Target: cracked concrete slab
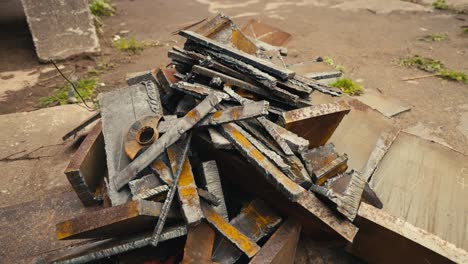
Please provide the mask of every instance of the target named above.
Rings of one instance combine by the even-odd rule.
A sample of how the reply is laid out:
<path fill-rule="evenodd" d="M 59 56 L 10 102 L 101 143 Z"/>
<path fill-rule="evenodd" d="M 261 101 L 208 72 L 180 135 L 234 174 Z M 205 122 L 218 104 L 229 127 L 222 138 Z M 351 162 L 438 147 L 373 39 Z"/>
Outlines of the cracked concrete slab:
<path fill-rule="evenodd" d="M 52 59 L 57 60 L 62 60 L 72 56 L 84 54 L 93 54 L 100 51 L 100 47 L 93 20 L 88 7 L 88 1 L 82 0 L 44 0 L 40 1 L 28 0 L 21 0 L 33 39 L 39 60 L 45 62 Z"/>
<path fill-rule="evenodd" d="M 49 192 L 54 189 L 65 190 L 71 189 L 64 173 L 65 169 L 74 150 L 69 146 L 69 142 L 64 143 L 61 138 L 64 134 L 93 114 L 79 105 L 66 105 L 29 112 L 25 112 L 5 115 L 0 115 L 0 143 L 0 164 L 2 175 L 0 182 L 0 207 L 6 206 L 34 199 Z"/>

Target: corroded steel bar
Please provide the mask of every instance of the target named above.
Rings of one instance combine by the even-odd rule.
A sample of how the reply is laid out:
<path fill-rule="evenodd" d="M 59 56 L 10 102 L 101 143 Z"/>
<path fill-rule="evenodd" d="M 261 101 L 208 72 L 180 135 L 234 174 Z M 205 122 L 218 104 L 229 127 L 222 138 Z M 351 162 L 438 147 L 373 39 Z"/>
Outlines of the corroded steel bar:
<path fill-rule="evenodd" d="M 75 128 L 70 131 L 62 137 L 62 141 L 63 139 L 64 141 L 73 136 L 80 131 L 93 122 L 98 119 L 101 118 L 101 113 L 99 112 L 97 112 L 84 121 L 79 125 Z"/>
<path fill-rule="evenodd" d="M 152 173 L 149 174 L 144 176 L 138 179 L 133 180 L 129 182 L 129 186 L 133 197 L 148 190 L 152 189 L 158 186 L 162 185 L 161 181 Z"/>
<path fill-rule="evenodd" d="M 173 181 L 173 176 L 171 170 L 167 164 L 163 161 L 163 157 L 160 157 L 154 161 L 151 165 L 151 169 L 155 172 L 164 183 L 168 185 L 172 185 Z"/>
<path fill-rule="evenodd" d="M 228 222 L 221 216 L 210 206 L 202 202 L 202 208 L 206 218 L 209 223 L 216 229 L 226 238 L 233 243 L 233 244 L 250 258 L 252 257 L 259 251 L 260 247 L 253 241 Z"/>
<path fill-rule="evenodd" d="M 178 34 L 196 43 L 216 52 L 220 52 L 239 60 L 249 64 L 265 72 L 281 79 L 282 80 L 286 80 L 294 76 L 296 74 L 292 71 L 287 69 L 282 69 L 270 62 L 265 60 L 260 59 L 256 57 L 227 46 L 218 43 L 210 39 L 196 33 L 189 31 L 182 31 Z"/>
<path fill-rule="evenodd" d="M 321 84 L 314 80 L 299 75 L 295 75 L 294 78 L 295 81 L 306 84 L 307 85 L 313 89 L 322 93 L 327 94 L 333 96 L 341 96 L 342 92 L 338 89 L 327 86 L 323 84 Z"/>
<path fill-rule="evenodd" d="M 266 129 L 268 126 L 272 132 L 269 132 L 274 138 L 276 142 L 283 141 L 295 152 L 298 153 L 305 151 L 309 147 L 309 142 L 307 139 L 300 137 L 296 134 L 276 124 L 265 118 L 261 120 L 258 119 Z M 284 152 L 287 154 L 289 153 Z"/>
<path fill-rule="evenodd" d="M 147 231 L 146 233 L 116 238 L 112 238 L 104 240 L 84 244 L 84 245 L 71 248 L 64 251 L 56 255 L 49 256 L 44 259 L 46 263 L 61 264 L 81 264 L 106 258 L 137 249 L 142 248 L 149 245 L 152 233 Z M 160 242 L 165 241 L 183 236 L 187 234 L 187 229 L 185 225 L 180 225 L 176 226 L 170 227 L 164 229 L 161 235 Z"/>
<path fill-rule="evenodd" d="M 197 192 L 200 198 L 201 198 L 210 205 L 215 207 L 220 205 L 221 202 L 219 198 L 210 192 L 206 190 L 201 188 L 197 188 Z"/>
<path fill-rule="evenodd" d="M 268 181 L 272 184 L 289 199 L 293 201 L 297 200 L 304 189 L 292 181 L 263 155 L 245 136 L 241 134 L 234 124 L 223 124 L 221 127 L 222 132 L 238 150 L 243 155 L 265 175 Z"/>
<path fill-rule="evenodd" d="M 221 181 L 216 161 L 212 160 L 208 161 L 202 163 L 202 171 L 201 175 L 206 189 L 211 193 L 217 197 L 220 201 L 219 205 L 213 207 L 214 210 L 226 220 L 229 221 L 227 209 L 222 188 Z"/>
<path fill-rule="evenodd" d="M 179 200 L 181 204 L 181 210 L 183 214 L 185 220 L 188 225 L 195 225 L 199 223 L 203 218 L 203 213 L 200 207 L 200 200 L 197 192 L 197 188 L 192 170 L 192 168 L 188 157 L 185 157 L 185 159 L 181 159 L 184 155 L 184 151 L 183 147 L 176 143 L 174 146 L 168 148 L 167 151 L 168 157 L 172 167 L 172 172 L 177 171 L 178 167 L 181 162 L 183 163 L 179 178 L 177 182 L 177 188 Z"/>
<path fill-rule="evenodd" d="M 140 199 L 149 200 L 161 201 L 165 199 L 169 189 L 168 185 L 161 185 L 144 191 L 133 196 L 131 200 L 136 200 Z"/>
<path fill-rule="evenodd" d="M 314 175 L 315 184 L 322 185 L 329 179 L 336 176 L 341 173 L 345 172 L 348 168 L 347 164 L 348 158 L 346 154 L 343 155 L 338 157 L 319 169 L 314 171 L 313 175 Z"/>
<path fill-rule="evenodd" d="M 261 118 L 263 119 L 258 119 L 258 120 L 275 141 L 281 149 L 286 155 L 294 155 L 293 151 L 291 149 L 287 143 L 280 135 L 278 130 L 277 125 L 270 121 L 265 118 Z"/>
<path fill-rule="evenodd" d="M 131 180 L 136 177 L 137 174 L 148 166 L 163 153 L 165 149 L 175 143 L 182 135 L 193 127 L 211 111 L 223 98 L 223 96 L 216 94 L 212 94 L 208 96 L 198 105 L 183 117 L 176 125 L 172 127 L 144 152 L 134 160 L 124 169 L 118 173 L 114 183 L 116 188 L 120 189 L 124 186 Z"/>
<path fill-rule="evenodd" d="M 61 240 L 66 239 L 91 238 L 101 238 L 112 237 L 120 235 L 133 233 L 144 229 L 155 224 L 161 212 L 162 204 L 156 202 L 141 200 L 131 201 L 125 204 L 106 208 L 101 210 L 90 212 L 74 218 L 61 222 L 56 225 L 56 231 L 57 239 Z M 177 213 L 173 211 L 169 213 L 169 217 L 174 219 L 179 217 Z"/>
<path fill-rule="evenodd" d="M 187 238 L 184 249 L 184 255 L 181 264 L 188 264 L 192 263 L 197 264 L 207 264 L 212 263 L 211 259 L 212 253 L 215 237 L 215 231 L 205 222 L 203 222 L 196 226 L 188 227 L 188 231 Z"/>
<path fill-rule="evenodd" d="M 214 93 L 214 94 L 218 94 L 221 96 L 223 93 L 212 88 L 211 87 L 196 83 L 193 84 L 182 81 L 176 83 L 171 86 L 172 88 L 192 96 L 198 99 L 203 99 L 207 96 Z"/>
<path fill-rule="evenodd" d="M 277 86 L 286 90 L 292 93 L 297 94 L 302 97 L 306 97 L 312 93 L 314 91 L 310 87 L 306 85 L 296 81 L 293 79 L 291 79 L 285 82 L 279 82 L 278 81 Z"/>
<path fill-rule="evenodd" d="M 225 123 L 263 116 L 268 114 L 269 105 L 268 101 L 259 101 L 247 105 L 230 107 L 222 110 L 217 111 L 208 115 L 196 125 L 197 127 L 202 126 L 206 126 L 217 125 Z M 158 126 L 158 132 L 162 133 L 166 132 L 170 128 L 176 124 L 180 120 L 176 120 L 166 121 L 161 122 Z"/>
<path fill-rule="evenodd" d="M 104 139 L 102 133 L 102 123 L 99 121 L 88 134 L 78 149 L 73 155 L 65 171 L 67 178 L 83 205 L 87 206 L 91 206 L 99 204 L 102 202 L 102 198 L 97 196 L 96 192 L 103 180 L 105 173 L 106 156 L 105 155 Z"/>
<path fill-rule="evenodd" d="M 342 76 L 342 72 L 338 71 L 331 71 L 329 72 L 315 72 L 306 74 L 304 77 L 316 80 L 328 79 L 333 78 L 338 78 Z"/>
<path fill-rule="evenodd" d="M 295 261 L 295 256 L 301 230 L 301 224 L 297 221 L 291 218 L 284 222 L 265 244 L 262 248 L 257 254 L 249 263 L 252 264 L 293 264 Z"/>
<path fill-rule="evenodd" d="M 232 144 L 223 136 L 218 131 L 213 128 L 209 128 L 207 129 L 211 140 L 211 142 L 216 148 L 225 149 L 232 149 Z"/>
<path fill-rule="evenodd" d="M 279 215 L 260 199 L 256 199 L 244 206 L 239 214 L 229 222 L 230 224 L 253 241 L 257 242 L 264 237 L 270 235 L 281 222 L 281 218 Z M 227 239 L 223 237 L 216 246 L 213 255 L 213 260 L 222 264 L 234 263 L 242 256 L 242 252 L 238 249 Z"/>
<path fill-rule="evenodd" d="M 186 138 L 181 139 L 177 145 L 169 147 L 172 148 L 178 148 L 183 149 L 179 153 L 176 164 L 176 169 L 172 169 L 173 167 L 171 165 L 171 175 L 173 175 L 173 182 L 162 207 L 162 211 L 157 223 L 154 229 L 151 241 L 151 246 L 156 247 L 160 240 L 160 236 L 162 231 L 165 224 L 166 218 L 170 210 L 173 199 L 177 190 L 178 184 L 185 162 L 184 162 L 187 158 L 190 145 L 191 141 L 191 133 L 190 133 L 184 137 Z"/>
<path fill-rule="evenodd" d="M 235 86 L 246 90 L 253 93 L 264 97 L 270 100 L 274 100 L 282 103 L 286 103 L 296 105 L 298 101 L 299 97 L 284 90 L 278 88 L 270 90 L 266 90 L 239 79 L 229 76 L 207 68 L 195 64 L 192 68 L 192 72 L 200 75 L 213 78 L 216 77 L 220 78 L 224 84 L 231 86 Z"/>

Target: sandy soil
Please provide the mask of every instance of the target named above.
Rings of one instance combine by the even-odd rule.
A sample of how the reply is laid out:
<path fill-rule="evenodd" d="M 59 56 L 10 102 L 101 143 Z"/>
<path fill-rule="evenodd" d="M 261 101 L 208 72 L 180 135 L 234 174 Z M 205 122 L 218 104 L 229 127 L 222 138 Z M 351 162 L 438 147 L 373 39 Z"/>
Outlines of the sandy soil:
<path fill-rule="evenodd" d="M 279 27 L 293 35 L 292 40 L 288 43 L 289 55 L 286 59 L 287 64 L 312 60 L 319 56 L 331 56 L 336 63 L 345 66 L 347 76 L 360 80 L 366 89 L 373 89 L 386 96 L 393 97 L 412 107 L 411 111 L 403 113 L 396 117 L 404 128 L 418 127 L 464 153 L 468 148 L 468 86 L 435 78 L 428 78 L 411 81 L 401 81 L 406 77 L 425 75 L 422 71 L 401 67 L 397 61 L 404 56 L 421 55 L 441 60 L 450 68 L 468 72 L 468 38 L 461 35 L 461 26 L 468 24 L 468 16 L 451 12 L 434 11 L 428 6 L 393 0 L 389 1 L 362 0 L 346 1 L 309 0 L 280 2 L 276 1 L 251 0 L 240 3 L 236 1 L 213 1 L 201 0 L 194 2 L 189 1 L 115 0 L 118 11 L 116 16 L 104 18 L 104 33 L 101 37 L 102 56 L 77 58 L 64 62 L 67 71 L 75 71 L 81 76 L 98 63 L 108 63 L 115 65 L 99 77 L 106 86 L 98 88 L 98 92 L 124 86 L 126 74 L 145 70 L 167 64 L 166 52 L 172 45 L 182 45 L 182 39 L 170 33 L 189 22 L 194 21 L 218 11 L 222 11 L 234 18 L 241 25 L 250 19 L 255 18 Z M 39 72 L 45 65 L 39 65 L 34 54 L 33 46 L 25 21 L 20 19 L 10 23 L 0 31 L 0 72 L 20 70 L 35 70 L 39 75 L 38 84 L 14 91 L 6 91 L 0 104 L 0 114 L 33 110 L 39 107 L 39 98 L 51 94 L 53 90 L 63 85 L 63 79 Z M 149 48 L 137 55 L 118 52 L 112 48 L 111 38 L 123 30 L 130 30 L 129 35 L 141 40 L 159 41 L 163 46 Z M 449 40 L 441 42 L 422 42 L 417 38 L 430 33 L 447 34 Z M 2 79 L 10 78 L 3 74 Z"/>

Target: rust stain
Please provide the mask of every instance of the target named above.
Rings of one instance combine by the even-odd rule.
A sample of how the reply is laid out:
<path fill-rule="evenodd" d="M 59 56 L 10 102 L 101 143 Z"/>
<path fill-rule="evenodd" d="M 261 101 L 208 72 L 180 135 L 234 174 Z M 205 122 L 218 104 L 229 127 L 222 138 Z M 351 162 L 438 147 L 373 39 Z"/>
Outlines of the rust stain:
<path fill-rule="evenodd" d="M 222 116 L 223 112 L 224 111 L 216 111 L 216 112 L 212 114 L 212 118 L 215 120 L 220 118 Z"/>
<path fill-rule="evenodd" d="M 186 116 L 188 118 L 192 120 L 193 121 L 199 120 L 200 118 L 200 114 L 197 109 L 193 109 L 187 113 Z"/>

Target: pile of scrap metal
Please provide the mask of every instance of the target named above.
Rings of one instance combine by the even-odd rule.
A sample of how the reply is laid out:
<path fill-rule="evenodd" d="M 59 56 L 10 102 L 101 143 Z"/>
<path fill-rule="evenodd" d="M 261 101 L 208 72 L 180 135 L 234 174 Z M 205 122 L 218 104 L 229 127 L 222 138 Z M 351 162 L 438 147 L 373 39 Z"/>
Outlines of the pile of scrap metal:
<path fill-rule="evenodd" d="M 355 217 L 379 209 L 382 205 L 367 183 L 375 167 L 370 164 L 363 173 L 347 168 L 347 154 L 339 154 L 328 140 L 350 108 L 344 101 L 313 106 L 308 98 L 317 92 L 340 97 L 339 91 L 295 73 L 271 59 L 286 53 L 281 46 L 289 38 L 281 34 L 267 43 L 256 37 L 252 24 L 240 31 L 227 16 L 219 15 L 194 26 L 191 31 L 182 30 L 178 33 L 187 39 L 183 48 L 175 47 L 167 53 L 172 60 L 169 66 L 138 75 L 128 80 L 130 86 L 99 95 L 100 112 L 79 127 L 98 121 L 81 144 L 65 172 L 76 193 L 85 206 L 94 206 L 103 204 L 103 208 L 57 224 L 57 239 L 89 239 L 59 253 L 50 254 L 43 259 L 48 263 L 85 263 L 146 248 L 153 260 L 188 263 L 293 263 L 300 232 L 339 239 L 352 246 L 358 231 Z"/>

